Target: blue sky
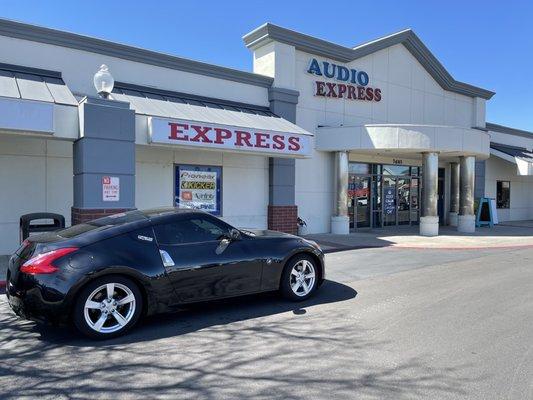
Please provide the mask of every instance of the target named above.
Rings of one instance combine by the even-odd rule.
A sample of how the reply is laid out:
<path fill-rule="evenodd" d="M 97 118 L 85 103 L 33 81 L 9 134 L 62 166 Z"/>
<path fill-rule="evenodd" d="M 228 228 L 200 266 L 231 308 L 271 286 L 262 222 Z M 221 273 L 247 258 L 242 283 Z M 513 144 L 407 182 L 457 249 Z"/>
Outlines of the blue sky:
<path fill-rule="evenodd" d="M 458 80 L 495 91 L 496 95 L 487 104 L 487 121 L 533 131 L 533 1 L 462 0 L 432 1 L 364 1 L 360 0 L 308 1 L 273 0 L 265 1 L 213 1 L 209 0 L 185 1 L 48 1 L 0 0 L 0 17 L 7 18 L 125 43 L 220 65 L 251 71 L 251 55 L 241 40 L 242 35 L 267 21 L 343 45 L 352 46 L 408 27 L 412 28 L 453 76 Z"/>

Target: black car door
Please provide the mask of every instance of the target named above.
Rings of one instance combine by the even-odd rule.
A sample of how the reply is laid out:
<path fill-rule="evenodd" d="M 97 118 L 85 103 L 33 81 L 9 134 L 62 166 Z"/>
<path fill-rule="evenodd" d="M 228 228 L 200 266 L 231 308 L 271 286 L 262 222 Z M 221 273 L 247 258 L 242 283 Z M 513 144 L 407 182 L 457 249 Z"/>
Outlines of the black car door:
<path fill-rule="evenodd" d="M 262 260 L 254 251 L 254 239 L 245 235 L 232 240 L 228 239 L 233 228 L 224 222 L 206 214 L 194 214 L 190 216 L 181 216 L 172 222 L 153 226 L 165 268 L 177 294 L 180 303 L 200 301 L 216 298 L 234 296 L 259 291 L 261 286 Z"/>

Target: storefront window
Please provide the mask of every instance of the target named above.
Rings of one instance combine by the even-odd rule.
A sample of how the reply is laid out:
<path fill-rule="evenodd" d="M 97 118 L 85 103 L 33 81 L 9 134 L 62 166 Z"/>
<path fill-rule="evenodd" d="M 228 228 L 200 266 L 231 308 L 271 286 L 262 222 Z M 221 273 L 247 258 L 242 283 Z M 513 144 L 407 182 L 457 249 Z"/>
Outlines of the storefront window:
<path fill-rule="evenodd" d="M 410 175 L 410 168 L 409 166 L 397 165 L 383 165 L 383 175 Z"/>
<path fill-rule="evenodd" d="M 497 181 L 497 193 L 496 198 L 497 208 L 506 209 L 510 208 L 510 182 L 508 181 Z"/>
<path fill-rule="evenodd" d="M 214 166 L 190 165 L 176 165 L 175 174 L 175 205 L 181 207 L 199 209 L 210 213 L 214 215 L 221 215 L 222 175 L 222 167 Z"/>
<path fill-rule="evenodd" d="M 370 172 L 370 166 L 369 164 L 361 163 L 349 163 L 349 173 L 352 174 L 369 174 Z"/>

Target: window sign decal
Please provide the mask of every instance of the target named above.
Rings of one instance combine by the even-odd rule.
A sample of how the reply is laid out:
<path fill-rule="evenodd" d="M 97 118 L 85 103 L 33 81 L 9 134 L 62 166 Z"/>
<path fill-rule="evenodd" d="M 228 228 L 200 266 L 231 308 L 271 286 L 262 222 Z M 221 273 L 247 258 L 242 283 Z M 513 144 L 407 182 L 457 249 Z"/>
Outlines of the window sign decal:
<path fill-rule="evenodd" d="M 395 202 L 395 189 L 392 187 L 388 187 L 384 189 L 384 209 L 385 215 L 392 215 L 394 214 L 396 209 Z"/>
<path fill-rule="evenodd" d="M 175 168 L 176 183 L 175 188 L 175 205 L 179 207 L 199 209 L 210 213 L 214 215 L 221 215 L 221 197 L 222 167 L 214 166 L 192 165 L 177 165 Z"/>

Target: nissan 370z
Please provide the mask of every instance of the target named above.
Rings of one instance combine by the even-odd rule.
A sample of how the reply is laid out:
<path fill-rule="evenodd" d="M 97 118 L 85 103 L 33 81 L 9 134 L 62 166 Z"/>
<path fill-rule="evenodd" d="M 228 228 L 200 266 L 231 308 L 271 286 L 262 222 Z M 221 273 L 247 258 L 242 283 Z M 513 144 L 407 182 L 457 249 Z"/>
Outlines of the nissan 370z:
<path fill-rule="evenodd" d="M 7 298 L 12 309 L 21 317 L 56 324 L 73 323 L 81 333 L 93 338 L 102 339 L 119 336 L 133 327 L 142 316 L 172 311 L 186 304 L 261 292 L 279 290 L 284 297 L 298 302 L 310 297 L 325 279 L 324 256 L 317 243 L 292 235 L 264 230 L 259 231 L 239 230 L 212 215 L 196 210 L 168 208 L 142 211 L 137 210 L 106 217 L 51 233 L 28 238 L 10 259 L 7 275 Z"/>

